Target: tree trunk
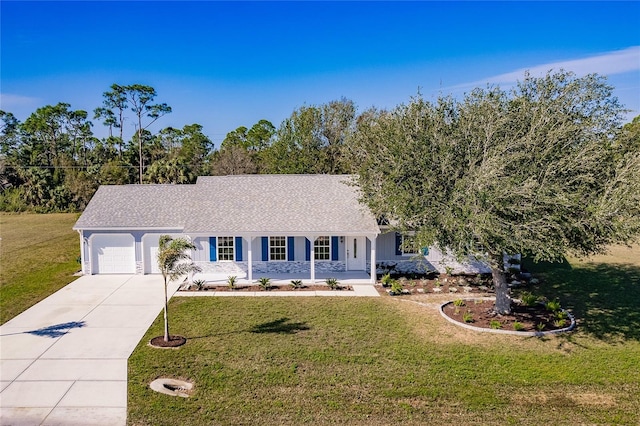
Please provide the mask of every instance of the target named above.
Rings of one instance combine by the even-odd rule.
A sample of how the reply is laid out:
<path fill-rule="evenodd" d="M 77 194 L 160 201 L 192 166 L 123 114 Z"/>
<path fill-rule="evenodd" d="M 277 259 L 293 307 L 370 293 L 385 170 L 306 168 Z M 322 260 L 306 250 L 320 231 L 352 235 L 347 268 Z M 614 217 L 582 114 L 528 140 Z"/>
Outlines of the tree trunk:
<path fill-rule="evenodd" d="M 142 145 L 142 140 L 141 138 L 142 134 L 141 123 L 139 119 L 138 137 L 139 141 L 139 183 L 142 184 L 143 182 L 143 164 Z"/>
<path fill-rule="evenodd" d="M 168 310 L 168 301 L 167 280 L 165 276 L 164 281 L 164 335 L 164 340 L 165 342 L 169 342 L 169 331 Z"/>
<path fill-rule="evenodd" d="M 494 256 L 492 260 L 491 269 L 496 295 L 495 310 L 498 314 L 511 314 L 511 299 L 509 295 L 509 290 L 506 279 L 506 275 L 504 271 L 503 256 Z"/>

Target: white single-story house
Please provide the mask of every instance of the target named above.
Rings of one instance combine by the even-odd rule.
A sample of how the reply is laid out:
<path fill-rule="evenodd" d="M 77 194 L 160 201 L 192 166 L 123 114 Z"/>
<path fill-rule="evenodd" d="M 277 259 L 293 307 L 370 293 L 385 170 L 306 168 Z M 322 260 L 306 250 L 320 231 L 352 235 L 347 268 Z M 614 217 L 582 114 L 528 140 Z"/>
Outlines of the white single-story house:
<path fill-rule="evenodd" d="M 208 280 L 224 279 L 232 275 L 251 282 L 258 277 L 282 274 L 297 274 L 312 282 L 321 275 L 357 272 L 368 281 L 374 282 L 381 266 L 394 265 L 397 270 L 408 271 L 444 270 L 444 262 L 469 272 L 486 272 L 481 264 L 460 264 L 433 249 L 410 253 L 401 252 L 402 236 L 381 225 L 366 207 L 358 201 L 359 191 L 351 175 L 234 175 L 199 177 L 195 185 L 104 185 L 99 188 L 73 228 L 79 232 L 82 270 L 83 274 L 159 274 L 156 257 L 160 234 L 188 238 L 196 247 L 191 257 L 202 269 L 201 277 Z"/>

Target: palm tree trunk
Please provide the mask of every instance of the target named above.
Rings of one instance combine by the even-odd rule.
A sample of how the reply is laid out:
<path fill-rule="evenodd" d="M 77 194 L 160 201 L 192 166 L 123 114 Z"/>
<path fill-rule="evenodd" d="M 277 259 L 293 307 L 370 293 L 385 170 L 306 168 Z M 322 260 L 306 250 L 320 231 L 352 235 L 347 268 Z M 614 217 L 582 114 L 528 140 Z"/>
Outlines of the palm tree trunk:
<path fill-rule="evenodd" d="M 169 342 L 169 331 L 168 310 L 168 297 L 167 282 L 167 278 L 165 275 L 164 280 L 164 340 L 165 342 Z"/>

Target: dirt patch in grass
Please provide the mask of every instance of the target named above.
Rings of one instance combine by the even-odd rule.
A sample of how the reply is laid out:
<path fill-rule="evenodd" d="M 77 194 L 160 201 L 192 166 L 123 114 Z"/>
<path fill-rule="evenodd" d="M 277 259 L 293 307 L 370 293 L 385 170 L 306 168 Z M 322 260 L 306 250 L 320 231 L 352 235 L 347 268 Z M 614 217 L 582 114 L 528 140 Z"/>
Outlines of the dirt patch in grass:
<path fill-rule="evenodd" d="M 515 395 L 511 398 L 514 403 L 520 405 L 534 405 L 543 406 L 546 404 L 552 404 L 564 401 L 569 404 L 574 404 L 582 406 L 605 408 L 615 407 L 617 404 L 616 399 L 613 395 L 609 394 L 590 392 L 578 392 L 574 393 L 568 392 L 555 392 L 541 392 L 518 395 Z"/>

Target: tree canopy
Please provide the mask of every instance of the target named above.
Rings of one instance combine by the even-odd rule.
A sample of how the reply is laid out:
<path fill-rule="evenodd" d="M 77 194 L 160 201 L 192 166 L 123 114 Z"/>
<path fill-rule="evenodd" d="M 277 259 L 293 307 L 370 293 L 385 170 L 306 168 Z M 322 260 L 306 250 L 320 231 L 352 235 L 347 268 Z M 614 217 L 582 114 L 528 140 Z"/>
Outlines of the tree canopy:
<path fill-rule="evenodd" d="M 498 297 L 496 303 L 498 312 L 509 312 L 509 303 L 502 262 L 503 253 L 523 253 L 537 260 L 558 260 L 568 253 L 584 255 L 603 251 L 611 243 L 632 241 L 640 232 L 640 150 L 625 138 L 616 138 L 623 110 L 603 77 L 592 75 L 579 78 L 569 72 L 556 72 L 537 79 L 528 75 L 509 92 L 496 87 L 474 90 L 459 101 L 447 96 L 430 103 L 419 96 L 391 111 L 371 111 L 360 120 L 350 150 L 358 168 L 362 199 L 376 214 L 387 219 L 402 231 L 416 231 L 416 242 L 423 246 L 434 245 L 462 257 L 470 255 L 483 257 L 491 262 Z"/>

